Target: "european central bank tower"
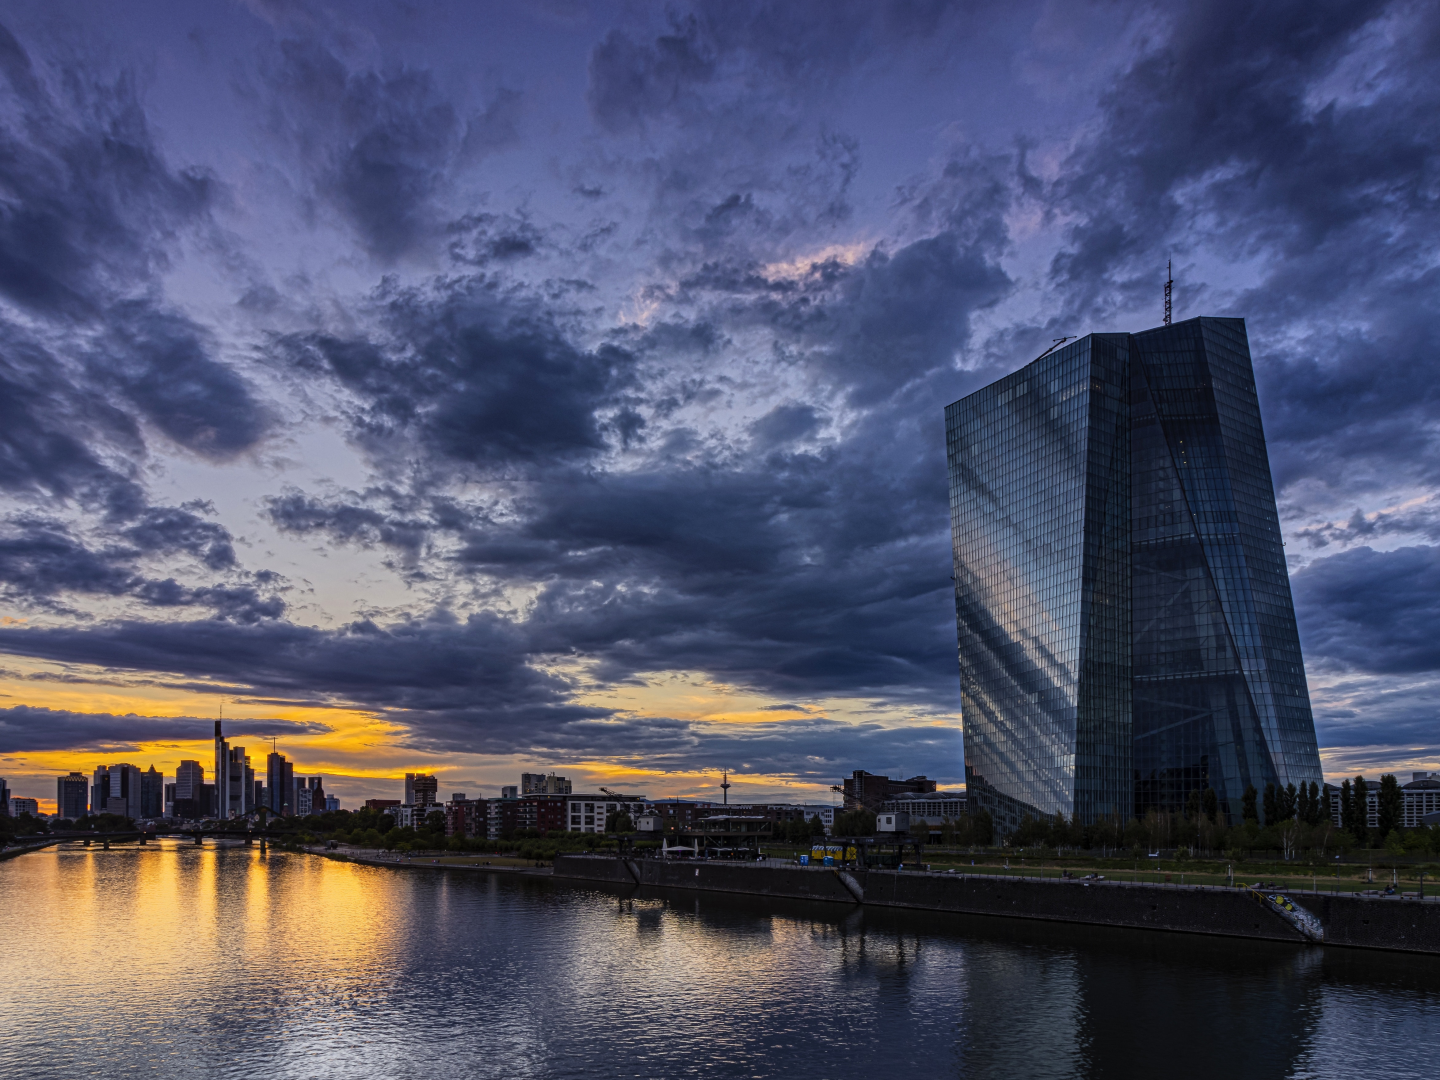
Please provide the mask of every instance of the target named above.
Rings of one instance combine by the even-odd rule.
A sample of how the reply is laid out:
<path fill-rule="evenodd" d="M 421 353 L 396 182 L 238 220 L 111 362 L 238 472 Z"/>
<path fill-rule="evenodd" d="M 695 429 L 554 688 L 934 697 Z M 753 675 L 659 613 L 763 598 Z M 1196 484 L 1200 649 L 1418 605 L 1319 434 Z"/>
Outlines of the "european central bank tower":
<path fill-rule="evenodd" d="M 1242 319 L 1199 318 L 1135 334 L 1093 334 L 1062 347 L 945 409 L 967 787 L 972 809 L 987 808 L 1005 833 L 1027 816 L 1063 814 L 1082 823 L 1185 809 L 1192 791 L 1213 788 L 1230 823 L 1240 822 L 1245 788 L 1319 782 L 1322 777 L 1245 327 Z"/>

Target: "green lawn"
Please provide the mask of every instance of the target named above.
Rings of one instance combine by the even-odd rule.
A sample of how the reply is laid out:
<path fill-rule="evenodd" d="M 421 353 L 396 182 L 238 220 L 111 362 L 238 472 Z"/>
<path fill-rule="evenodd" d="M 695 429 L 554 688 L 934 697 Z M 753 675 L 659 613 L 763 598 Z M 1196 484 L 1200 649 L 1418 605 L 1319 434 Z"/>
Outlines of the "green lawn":
<path fill-rule="evenodd" d="M 1226 868 L 1232 868 L 1235 885 L 1262 882 L 1277 889 L 1351 893 L 1381 890 L 1393 881 L 1391 868 L 1374 867 L 1373 879 L 1367 880 L 1367 866 L 1352 863 L 1312 863 L 1253 857 L 1234 861 L 1222 858 L 1173 860 L 1092 857 L 1081 853 L 1047 857 L 989 852 L 978 854 L 928 850 L 923 857 L 933 871 L 953 870 L 970 874 L 992 874 L 1055 879 L 1068 869 L 1076 878 L 1089 873 L 1103 874 L 1108 881 L 1156 884 L 1225 886 L 1230 883 Z M 1419 888 L 1422 870 L 1426 895 L 1440 897 L 1440 866 L 1430 865 L 1399 867 L 1398 876 L 1401 891 L 1414 892 Z M 774 858 L 793 858 L 810 849 L 790 846 L 771 846 L 764 853 Z"/>

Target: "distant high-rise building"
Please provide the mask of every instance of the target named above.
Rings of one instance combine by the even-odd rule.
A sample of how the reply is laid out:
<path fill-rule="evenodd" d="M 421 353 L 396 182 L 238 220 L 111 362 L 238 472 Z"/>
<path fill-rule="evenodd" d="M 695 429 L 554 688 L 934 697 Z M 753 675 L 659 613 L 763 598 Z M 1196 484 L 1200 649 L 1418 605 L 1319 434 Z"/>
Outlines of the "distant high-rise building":
<path fill-rule="evenodd" d="M 164 785 L 164 803 L 163 816 L 167 818 L 172 818 L 176 815 L 174 811 L 176 783 L 169 783 Z"/>
<path fill-rule="evenodd" d="M 161 818 L 164 810 L 164 777 L 152 766 L 141 775 L 139 810 L 138 817 L 147 820 Z"/>
<path fill-rule="evenodd" d="M 501 786 L 501 799 L 515 799 L 519 797 L 519 790 L 517 785 Z"/>
<path fill-rule="evenodd" d="M 0 777 L 0 814 L 9 815 L 9 800 L 10 796 L 8 787 L 4 779 Z"/>
<path fill-rule="evenodd" d="M 302 782 L 297 782 L 295 790 L 295 812 L 297 816 L 307 816 L 314 811 L 312 795 L 312 790 Z"/>
<path fill-rule="evenodd" d="M 1135 334 L 1093 334 L 1066 345 L 946 408 L 946 425 L 967 787 L 971 806 L 990 809 L 1002 834 L 1028 816 L 1064 814 L 1081 822 L 1185 809 L 1191 792 L 1213 788 L 1230 823 L 1241 820 L 1244 789 L 1322 780 L 1316 742 L 1244 321 L 1230 318 L 1200 318 Z"/>
<path fill-rule="evenodd" d="M 230 772 L 230 750 L 228 742 L 222 736 L 222 721 L 216 719 L 214 727 L 214 753 L 213 772 L 215 792 L 215 817 L 228 818 L 231 801 L 228 783 Z"/>
<path fill-rule="evenodd" d="M 331 796 L 327 795 L 325 798 L 325 807 L 327 811 L 338 811 L 340 808 L 340 801 L 338 796 Z"/>
<path fill-rule="evenodd" d="M 191 760 L 182 760 L 177 768 L 175 784 L 176 788 L 176 799 L 196 799 L 198 795 L 198 788 L 204 784 L 204 770 L 199 762 Z"/>
<path fill-rule="evenodd" d="M 269 810 L 276 814 L 287 815 L 293 813 L 294 787 L 293 763 L 277 752 L 273 752 L 267 756 L 266 790 Z"/>
<path fill-rule="evenodd" d="M 57 801 L 56 812 L 60 818 L 73 821 L 86 816 L 89 798 L 89 784 L 83 773 L 72 772 L 57 779 Z"/>
<path fill-rule="evenodd" d="M 520 790 L 520 795 L 537 794 L 572 794 L 572 784 L 567 778 L 561 777 L 552 772 L 548 774 L 530 773 L 522 773 L 521 777 Z"/>
<path fill-rule="evenodd" d="M 11 797 L 8 802 L 10 817 L 15 818 L 22 814 L 27 813 L 38 817 L 39 813 L 38 800 L 24 797 Z"/>
<path fill-rule="evenodd" d="M 107 813 L 134 818 L 142 817 L 142 772 L 138 767 L 122 763 L 109 766 L 98 766 L 92 776 L 91 789 L 91 813 Z"/>

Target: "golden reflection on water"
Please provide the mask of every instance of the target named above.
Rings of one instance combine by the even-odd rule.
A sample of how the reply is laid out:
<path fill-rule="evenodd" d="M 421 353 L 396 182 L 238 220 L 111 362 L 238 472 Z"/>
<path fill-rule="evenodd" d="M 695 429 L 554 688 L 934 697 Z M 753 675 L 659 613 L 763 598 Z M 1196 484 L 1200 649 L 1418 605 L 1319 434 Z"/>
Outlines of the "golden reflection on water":
<path fill-rule="evenodd" d="M 1111 1072 L 1184 1042 L 1197 1074 L 1223 1071 L 1237 1031 L 1246 1033 L 1247 1075 L 1295 1075 L 1300 1063 L 1349 1053 L 1329 1032 L 1387 1027 L 1411 1049 L 1440 1042 L 1430 982 L 1397 989 L 1393 972 L 1434 962 L 1388 956 L 1377 962 L 1350 960 L 1351 985 L 1336 986 L 1314 954 L 1277 946 L 984 921 L 921 922 L 900 913 L 675 892 L 623 893 L 499 875 L 373 868 L 310 856 L 169 841 L 104 849 L 73 844 L 0 863 L 0 1078 L 82 1077 L 424 1077 L 716 1077 L 871 1076 L 912 1070 L 930 1076 L 1064 1076 Z"/>

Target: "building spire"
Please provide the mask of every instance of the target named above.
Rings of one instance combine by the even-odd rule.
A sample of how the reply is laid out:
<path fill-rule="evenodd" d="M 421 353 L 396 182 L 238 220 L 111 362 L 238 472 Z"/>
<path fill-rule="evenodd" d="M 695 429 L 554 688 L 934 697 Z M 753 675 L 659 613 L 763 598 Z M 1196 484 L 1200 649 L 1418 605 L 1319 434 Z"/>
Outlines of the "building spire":
<path fill-rule="evenodd" d="M 1163 325 L 1168 326 L 1172 324 L 1172 290 L 1173 284 L 1171 260 L 1167 259 L 1167 280 L 1164 287 L 1164 312 Z"/>

